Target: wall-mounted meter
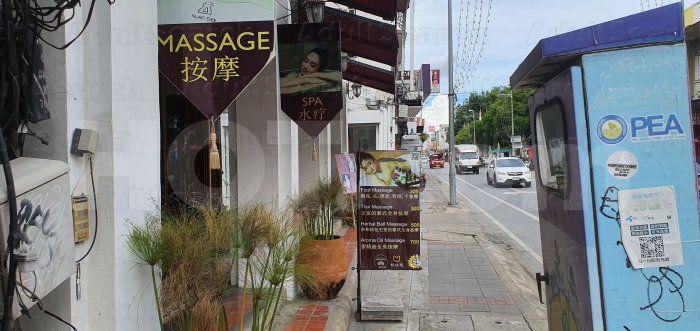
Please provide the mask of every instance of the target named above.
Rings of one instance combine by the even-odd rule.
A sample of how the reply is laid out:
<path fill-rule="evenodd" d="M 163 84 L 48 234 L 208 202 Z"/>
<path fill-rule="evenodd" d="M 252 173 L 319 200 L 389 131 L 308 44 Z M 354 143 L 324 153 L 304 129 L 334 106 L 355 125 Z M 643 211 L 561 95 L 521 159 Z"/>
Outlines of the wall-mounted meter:
<path fill-rule="evenodd" d="M 75 251 L 70 190 L 67 165 L 59 161 L 25 158 L 19 158 L 11 162 L 16 190 L 18 211 L 18 229 L 22 235 L 19 247 L 15 252 L 18 260 L 17 281 L 22 283 L 23 287 L 33 290 L 38 297 L 43 298 L 75 272 Z M 0 249 L 5 251 L 9 228 L 9 210 L 4 173 L 0 168 L 0 222 Z M 18 286 L 18 294 L 28 307 L 34 305 L 29 293 L 24 293 L 23 288 Z M 16 298 L 12 317 L 19 317 L 20 312 Z"/>

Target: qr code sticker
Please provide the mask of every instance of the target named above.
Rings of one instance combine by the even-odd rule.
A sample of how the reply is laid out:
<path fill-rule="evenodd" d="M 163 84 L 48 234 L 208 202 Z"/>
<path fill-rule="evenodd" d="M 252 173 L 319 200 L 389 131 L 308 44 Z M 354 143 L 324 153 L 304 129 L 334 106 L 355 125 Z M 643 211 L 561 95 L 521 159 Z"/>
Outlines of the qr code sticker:
<path fill-rule="evenodd" d="M 651 236 L 649 237 L 640 237 L 639 242 L 641 250 L 641 258 L 657 258 L 664 257 L 664 244 L 662 236 Z"/>

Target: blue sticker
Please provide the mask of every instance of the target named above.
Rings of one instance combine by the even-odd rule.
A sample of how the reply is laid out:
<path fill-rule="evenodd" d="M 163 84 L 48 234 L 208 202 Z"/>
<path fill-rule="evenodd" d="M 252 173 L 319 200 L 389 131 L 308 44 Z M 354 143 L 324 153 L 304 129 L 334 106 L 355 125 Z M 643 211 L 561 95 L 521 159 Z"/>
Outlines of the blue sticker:
<path fill-rule="evenodd" d="M 607 115 L 601 119 L 598 123 L 597 128 L 597 134 L 601 141 L 608 144 L 615 144 L 619 143 L 624 140 L 627 135 L 627 125 L 623 118 L 617 115 Z"/>

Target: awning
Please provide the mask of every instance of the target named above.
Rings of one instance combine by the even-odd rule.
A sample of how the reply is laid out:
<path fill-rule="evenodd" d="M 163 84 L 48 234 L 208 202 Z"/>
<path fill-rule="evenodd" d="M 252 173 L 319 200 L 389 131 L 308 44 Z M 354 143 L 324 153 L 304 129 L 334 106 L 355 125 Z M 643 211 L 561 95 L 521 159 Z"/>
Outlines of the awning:
<path fill-rule="evenodd" d="M 343 75 L 344 79 L 391 94 L 395 94 L 395 84 L 393 72 L 355 61 L 349 59 L 347 69 Z"/>
<path fill-rule="evenodd" d="M 381 17 L 386 20 L 393 21 L 396 19 L 397 6 L 397 2 L 406 3 L 408 0 L 379 0 L 381 1 L 373 0 L 330 0 L 332 2 L 362 11 Z"/>
<path fill-rule="evenodd" d="M 681 2 L 669 5 L 585 28 L 566 33 L 541 40 L 510 78 L 511 86 L 515 89 L 525 87 L 535 87 L 540 86 L 569 66 L 585 54 L 616 49 L 638 47 L 657 44 L 672 44 L 684 42 L 682 7 Z"/>
<path fill-rule="evenodd" d="M 353 56 L 358 56 L 394 67 L 396 66 L 399 44 L 394 25 L 363 17 L 326 6 L 325 9 L 324 20 L 327 22 L 339 21 L 341 28 L 341 42 L 343 51 Z M 382 7 L 385 1 L 370 1 L 375 6 Z"/>

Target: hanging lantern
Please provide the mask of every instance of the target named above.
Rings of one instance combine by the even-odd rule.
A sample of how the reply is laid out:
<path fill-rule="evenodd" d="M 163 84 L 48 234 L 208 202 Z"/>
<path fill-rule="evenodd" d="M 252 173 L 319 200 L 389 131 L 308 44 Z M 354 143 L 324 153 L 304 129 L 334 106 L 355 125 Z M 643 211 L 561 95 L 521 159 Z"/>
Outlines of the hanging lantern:
<path fill-rule="evenodd" d="M 305 0 L 305 8 L 307 16 L 309 22 L 314 23 L 319 23 L 323 22 L 324 18 L 324 13 L 325 5 L 323 0 Z"/>

